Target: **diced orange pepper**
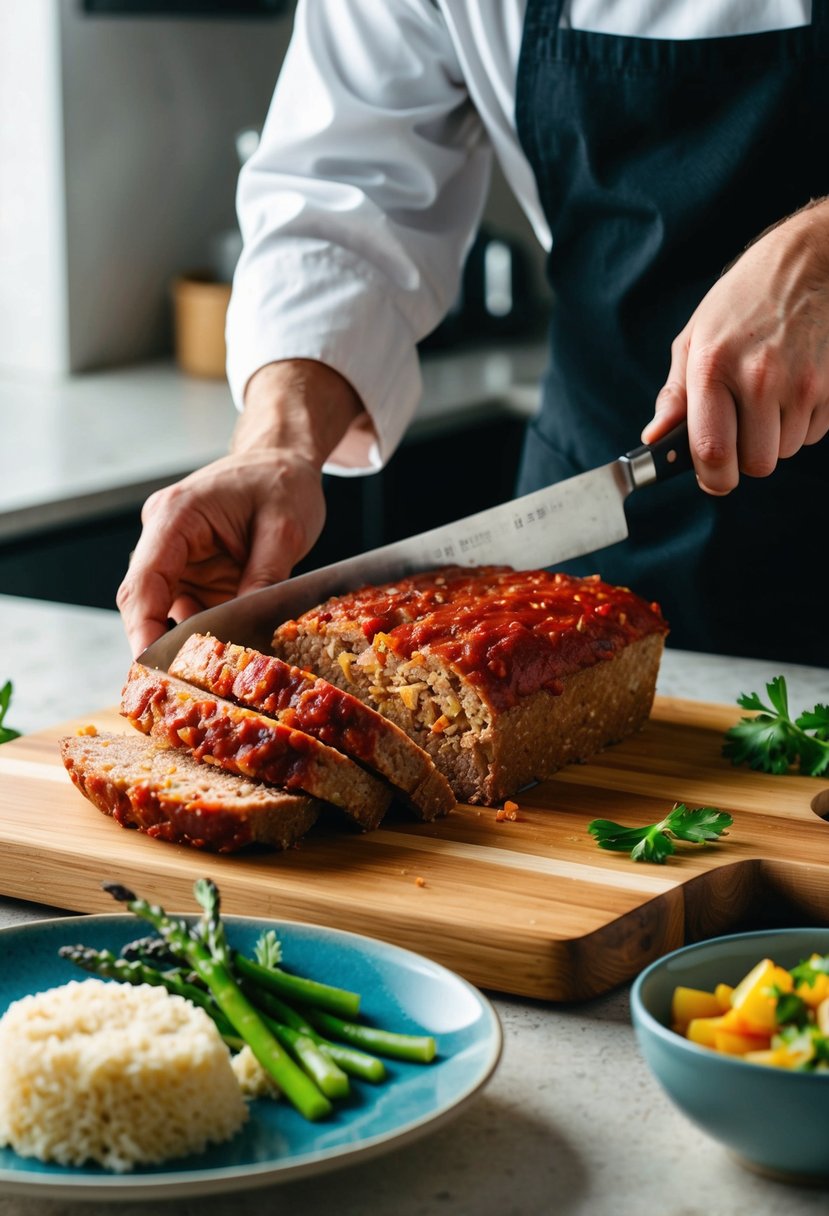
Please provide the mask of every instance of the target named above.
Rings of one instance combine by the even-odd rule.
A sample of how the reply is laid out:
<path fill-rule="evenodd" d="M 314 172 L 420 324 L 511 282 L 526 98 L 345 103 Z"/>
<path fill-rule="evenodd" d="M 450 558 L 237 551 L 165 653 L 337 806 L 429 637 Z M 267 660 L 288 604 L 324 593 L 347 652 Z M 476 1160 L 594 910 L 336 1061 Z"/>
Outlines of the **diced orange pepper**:
<path fill-rule="evenodd" d="M 744 1017 L 741 1010 L 731 1008 L 720 1017 L 722 1028 L 731 1031 L 738 1033 L 748 1034 L 752 1033 L 751 1029 L 751 1025 Z"/>
<path fill-rule="evenodd" d="M 750 1052 L 766 1049 L 770 1046 L 770 1036 L 751 1035 L 725 1029 L 715 1031 L 714 1044 L 716 1050 L 727 1054 L 738 1055 L 744 1055 Z"/>

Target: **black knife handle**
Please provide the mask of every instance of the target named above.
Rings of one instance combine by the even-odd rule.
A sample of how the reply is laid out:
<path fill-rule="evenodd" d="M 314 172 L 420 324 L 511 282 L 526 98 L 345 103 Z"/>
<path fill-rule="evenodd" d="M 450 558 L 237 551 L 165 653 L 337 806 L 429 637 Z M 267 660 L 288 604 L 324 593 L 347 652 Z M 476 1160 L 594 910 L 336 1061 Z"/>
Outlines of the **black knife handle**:
<path fill-rule="evenodd" d="M 626 458 L 630 463 L 635 485 L 651 484 L 655 481 L 663 481 L 693 469 L 693 465 L 688 436 L 687 421 L 683 421 L 654 443 L 642 445 L 626 453 Z"/>

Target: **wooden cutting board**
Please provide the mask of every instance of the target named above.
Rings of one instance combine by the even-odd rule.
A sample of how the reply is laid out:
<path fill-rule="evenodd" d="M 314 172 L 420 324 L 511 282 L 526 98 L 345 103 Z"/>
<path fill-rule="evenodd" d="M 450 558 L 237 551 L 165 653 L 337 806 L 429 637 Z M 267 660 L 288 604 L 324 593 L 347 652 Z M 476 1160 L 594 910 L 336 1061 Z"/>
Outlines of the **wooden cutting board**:
<path fill-rule="evenodd" d="M 796 915 L 802 923 L 829 923 L 829 826 L 817 812 L 829 813 L 829 779 L 765 775 L 734 767 L 721 756 L 722 733 L 741 716 L 737 708 L 657 697 L 651 720 L 635 738 L 608 749 L 592 763 L 571 767 L 519 796 L 519 820 L 497 822 L 495 810 L 463 806 L 438 824 L 419 824 L 394 810 L 379 830 L 360 836 L 331 823 L 318 828 L 294 851 L 218 856 L 152 840 L 103 816 L 75 790 L 61 764 L 55 741 L 91 721 L 100 730 L 130 730 L 114 709 L 17 740 L 0 747 L 0 894 L 88 913 L 115 910 L 100 882 L 117 880 L 175 911 L 193 911 L 192 884 L 202 874 L 218 881 L 226 912 L 314 922 L 378 937 L 425 954 L 487 989 L 557 1001 L 593 997 L 634 976 L 645 964 L 686 941 L 723 932 L 750 915 Z M 736 820 L 725 842 L 711 846 L 686 846 L 664 866 L 632 862 L 626 855 L 600 851 L 585 829 L 591 819 L 602 816 L 633 826 L 658 821 L 676 801 L 728 810 Z"/>

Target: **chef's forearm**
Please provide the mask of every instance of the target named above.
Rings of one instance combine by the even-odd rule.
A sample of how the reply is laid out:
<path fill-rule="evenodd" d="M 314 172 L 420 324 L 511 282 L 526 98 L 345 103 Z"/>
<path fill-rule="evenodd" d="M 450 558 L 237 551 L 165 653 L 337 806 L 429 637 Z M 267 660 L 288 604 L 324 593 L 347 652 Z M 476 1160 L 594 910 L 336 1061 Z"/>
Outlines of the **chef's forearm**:
<path fill-rule="evenodd" d="M 332 368 L 315 359 L 281 360 L 262 367 L 251 377 L 245 392 L 244 408 L 236 424 L 230 450 L 235 453 L 272 448 L 283 448 L 299 454 L 319 469 L 363 411 L 361 400 L 347 380 Z"/>

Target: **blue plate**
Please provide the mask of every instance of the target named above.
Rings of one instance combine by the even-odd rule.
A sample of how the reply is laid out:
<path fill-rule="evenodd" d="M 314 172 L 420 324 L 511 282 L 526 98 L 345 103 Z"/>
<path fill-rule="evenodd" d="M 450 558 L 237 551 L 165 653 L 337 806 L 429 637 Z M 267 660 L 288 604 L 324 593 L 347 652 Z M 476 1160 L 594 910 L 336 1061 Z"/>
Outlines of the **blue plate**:
<path fill-rule="evenodd" d="M 77 1168 L 46 1164 L 0 1147 L 0 1193 L 73 1198 L 154 1198 L 247 1189 L 318 1173 L 396 1147 L 427 1132 L 454 1115 L 490 1078 L 500 1057 L 503 1036 L 495 1010 L 477 990 L 455 974 L 417 954 L 359 935 L 315 926 L 228 916 L 225 920 L 232 945 L 250 954 L 261 931 L 275 927 L 281 940 L 286 968 L 362 993 L 361 1017 L 390 1029 L 434 1034 L 439 1052 L 432 1065 L 416 1065 L 387 1061 L 388 1079 L 379 1086 L 353 1081 L 351 1098 L 322 1123 L 308 1123 L 284 1101 L 255 1101 L 247 1124 L 230 1142 L 194 1156 L 120 1175 L 95 1166 Z M 39 921 L 0 930 L 0 1014 L 19 997 L 82 978 L 83 972 L 56 953 L 61 945 L 78 943 L 116 951 L 143 932 L 141 924 L 128 914 Z"/>

